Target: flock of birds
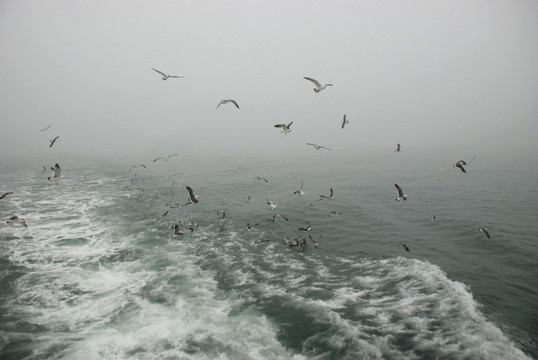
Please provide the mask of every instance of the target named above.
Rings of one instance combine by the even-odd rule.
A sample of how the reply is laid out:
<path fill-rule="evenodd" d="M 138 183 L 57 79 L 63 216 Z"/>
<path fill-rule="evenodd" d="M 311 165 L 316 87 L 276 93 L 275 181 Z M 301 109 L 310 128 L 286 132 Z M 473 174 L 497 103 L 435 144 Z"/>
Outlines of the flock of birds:
<path fill-rule="evenodd" d="M 284 240 L 289 246 L 295 247 L 299 250 L 304 250 L 307 246 L 306 237 L 300 236 L 298 237 L 289 237 Z M 172 208 L 198 204 L 199 200 L 192 187 L 187 185 L 186 188 L 188 196 L 188 201 L 184 204 L 169 205 Z M 60 179 L 63 178 L 60 165 L 57 163 L 51 168 L 52 174 L 47 179 L 54 182 L 59 186 Z M 309 233 L 308 237 L 316 248 L 322 236 L 320 235 L 317 239 L 311 235 L 312 225 L 307 221 L 306 225 L 298 228 L 299 231 Z M 169 228 L 173 230 L 172 239 L 185 233 L 180 229 L 184 225 L 181 221 L 170 224 Z M 316 87 L 313 89 L 317 94 L 333 84 L 322 84 L 315 79 L 308 77 L 303 78 L 314 83 Z M 25 227 L 28 227 L 26 220 L 15 215 L 6 222 L 12 226 L 18 223 Z M 396 201 L 406 201 L 408 197 L 397 183 L 394 184 L 397 194 Z M 274 128 L 280 128 L 282 133 L 286 135 L 292 131 L 291 127 L 294 121 L 287 124 L 275 124 Z M 331 187 L 329 195 L 320 195 L 318 199 L 311 203 L 310 206 L 314 206 L 317 201 L 326 200 L 333 200 L 334 192 Z M 173 78 L 184 78 L 184 76 L 173 75 L 167 74 L 154 68 L 150 68 L 154 71 L 161 75 L 163 80 L 167 80 Z M 233 104 L 238 110 L 239 108 L 237 101 L 233 99 L 225 99 L 220 101 L 216 108 L 229 103 Z M 154 163 L 160 160 L 167 162 L 170 158 L 180 156 L 176 153 L 165 156 L 156 157 L 152 162 Z M 459 160 L 453 166 L 461 170 L 461 172 L 466 173 L 464 166 L 469 164 L 463 160 Z M 323 149 L 328 151 L 332 148 L 312 143 L 305 143 L 317 150 Z M 273 214 L 272 219 L 273 224 L 277 218 L 289 222 L 288 217 L 278 214 Z M 129 172 L 141 168 L 147 169 L 147 165 L 141 163 L 130 167 Z M 274 210 L 279 206 L 267 198 L 265 200 L 271 211 Z M 260 224 L 247 222 L 246 227 L 246 231 L 252 231 Z M 301 188 L 293 192 L 293 195 L 303 196 L 305 193 L 303 189 L 303 182 L 301 182 Z M 226 220 L 226 214 L 224 210 L 217 211 L 221 223 Z M 341 123 L 342 130 L 349 122 L 345 113 Z M 56 136 L 50 140 L 49 147 L 53 147 L 60 137 Z M 489 238 L 491 238 L 487 228 L 480 228 L 479 231 Z M 397 245 L 409 253 L 410 247 L 405 243 Z M 190 222 L 188 229 L 193 232 L 198 223 Z M 168 215 L 168 210 L 153 220 L 154 222 Z M 268 183 L 268 178 L 257 176 L 255 180 L 262 181 Z M 7 192 L 0 195 L 1 200 L 14 193 L 12 192 Z M 328 216 L 334 216 L 342 214 L 338 211 L 331 211 Z M 39 131 L 43 132 L 47 131 L 53 125 L 49 125 Z M 401 145 L 397 144 L 395 152 L 401 152 Z M 436 222 L 440 220 L 434 215 L 430 222 Z M 252 198 L 248 195 L 246 203 L 252 202 Z M 256 244 L 257 245 L 270 240 L 259 240 Z M 43 170 L 46 171 L 46 166 L 43 166 Z M 475 156 L 469 163 L 474 160 Z"/>

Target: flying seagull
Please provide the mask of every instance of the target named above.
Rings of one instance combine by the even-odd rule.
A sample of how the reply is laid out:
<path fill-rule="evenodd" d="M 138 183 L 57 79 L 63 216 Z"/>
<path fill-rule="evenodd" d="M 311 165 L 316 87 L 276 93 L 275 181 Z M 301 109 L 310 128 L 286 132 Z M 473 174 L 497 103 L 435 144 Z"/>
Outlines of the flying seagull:
<path fill-rule="evenodd" d="M 166 211 L 162 214 L 156 218 L 152 220 L 154 221 L 152 222 L 155 222 L 160 219 L 166 216 L 166 214 L 167 216 L 169 212 L 168 210 Z"/>
<path fill-rule="evenodd" d="M 184 76 L 178 76 L 166 74 L 156 69 L 152 68 L 151 69 L 160 74 L 163 76 L 162 79 L 163 80 L 167 80 L 169 78 L 184 78 Z"/>
<path fill-rule="evenodd" d="M 21 223 L 24 227 L 28 227 L 26 222 L 25 219 L 21 218 L 20 218 L 17 216 L 12 216 L 7 222 L 8 224 L 12 226 L 16 223 Z"/>
<path fill-rule="evenodd" d="M 249 232 L 253 230 L 253 228 L 259 225 L 259 223 L 256 223 L 252 225 L 248 222 L 247 223 L 247 231 L 249 231 Z"/>
<path fill-rule="evenodd" d="M 321 195 L 320 194 L 320 199 L 318 200 L 324 199 L 328 199 L 333 200 L 333 194 L 334 192 L 332 188 L 330 188 L 330 194 L 329 196 Z"/>
<path fill-rule="evenodd" d="M 128 171 L 130 172 L 134 169 L 138 168 L 139 167 L 147 168 L 146 165 L 142 164 L 138 164 L 140 165 L 135 165 L 131 166 L 130 170 Z"/>
<path fill-rule="evenodd" d="M 167 161 L 171 158 L 170 157 L 176 156 L 180 156 L 177 154 L 172 154 L 168 155 L 165 159 L 165 157 L 159 157 L 153 160 L 152 162 L 155 162 L 161 159 L 165 161 Z"/>
<path fill-rule="evenodd" d="M 256 176 L 255 179 L 259 181 L 263 181 L 267 183 L 268 181 L 266 178 L 258 176 Z"/>
<path fill-rule="evenodd" d="M 277 215 L 273 215 L 272 221 L 273 223 L 275 222 L 275 218 L 281 218 L 285 220 L 285 221 L 289 221 L 290 220 L 286 217 L 279 214 L 275 214 Z"/>
<path fill-rule="evenodd" d="M 463 165 L 467 165 L 467 163 L 465 161 L 461 160 L 459 161 L 453 165 L 452 166 L 452 167 L 456 167 L 462 171 L 463 173 L 467 173 L 467 172 L 463 166 Z"/>
<path fill-rule="evenodd" d="M 225 211 L 223 210 L 219 210 L 221 211 L 217 211 L 217 215 L 218 214 L 220 218 L 219 220 L 221 223 L 225 221 L 226 215 Z"/>
<path fill-rule="evenodd" d="M 298 229 L 298 230 L 303 231 L 311 231 L 312 229 L 312 228 L 309 222 L 307 220 L 307 226 L 299 228 Z"/>
<path fill-rule="evenodd" d="M 408 196 L 403 194 L 403 192 L 401 188 L 398 184 L 394 184 L 397 190 L 398 196 L 395 200 L 398 201 L 403 200 L 407 200 Z"/>
<path fill-rule="evenodd" d="M 217 107 L 216 108 L 218 109 L 220 105 L 225 104 L 230 102 L 233 103 L 239 110 L 239 106 L 235 100 L 231 99 L 227 99 L 225 100 L 221 100 Z"/>
<path fill-rule="evenodd" d="M 273 210 L 279 205 L 273 203 L 273 202 L 266 198 L 266 204 L 270 206 L 272 211 Z"/>
<path fill-rule="evenodd" d="M 302 180 L 300 189 L 293 192 L 293 195 L 297 194 L 298 195 L 303 196 L 305 193 L 303 189 L 303 182 Z"/>
<path fill-rule="evenodd" d="M 318 145 L 311 143 L 306 143 L 306 145 L 308 145 L 313 146 L 316 150 L 323 149 L 331 150 L 331 149 L 324 146 Z"/>
<path fill-rule="evenodd" d="M 485 226 L 484 228 L 480 228 L 479 231 L 485 234 L 488 239 L 490 239 L 490 235 L 487 228 Z"/>
<path fill-rule="evenodd" d="M 310 240 L 314 243 L 314 247 L 318 247 L 319 246 L 318 240 L 319 240 L 321 240 L 322 236 L 321 234 L 320 236 L 317 240 L 309 234 L 309 236 Z"/>
<path fill-rule="evenodd" d="M 188 190 L 189 198 L 189 202 L 183 206 L 193 204 L 199 203 L 198 202 L 198 196 L 194 194 L 192 187 L 186 186 L 187 192 Z"/>
<path fill-rule="evenodd" d="M 58 163 L 56 163 L 54 167 L 50 167 L 53 172 L 52 176 L 48 177 L 48 179 L 49 181 L 54 180 L 56 185 L 58 185 L 58 182 L 61 177 L 61 169 Z"/>
<path fill-rule="evenodd" d="M 401 243 L 403 244 L 399 244 L 398 246 L 403 248 L 403 250 L 404 248 L 406 252 L 410 252 L 410 250 L 407 244 L 405 243 Z"/>
<path fill-rule="evenodd" d="M 293 121 L 288 124 L 277 124 L 273 126 L 277 128 L 282 128 L 282 134 L 283 132 L 286 136 L 287 134 L 287 133 L 291 132 L 291 128 L 290 128 L 293 123 Z"/>
<path fill-rule="evenodd" d="M 349 123 L 349 122 L 346 118 L 346 114 L 344 114 L 342 124 L 341 126 L 342 130 L 345 126 L 345 125 Z"/>
<path fill-rule="evenodd" d="M 396 148 L 395 151 L 396 152 L 400 152 L 401 151 L 401 147 L 399 143 L 398 143 Z"/>
<path fill-rule="evenodd" d="M 56 136 L 56 137 L 51 140 L 50 139 L 50 143 L 49 147 L 52 147 L 59 137 L 60 136 Z"/>
<path fill-rule="evenodd" d="M 328 84 L 322 85 L 316 80 L 312 78 L 306 77 L 303 78 L 312 82 L 316 85 L 316 89 L 315 87 L 314 90 L 317 94 L 318 93 L 323 90 L 328 86 L 333 86 L 332 84 Z"/>
<path fill-rule="evenodd" d="M 39 130 L 42 132 L 43 132 L 49 129 L 52 125 L 49 125 L 44 128 Z"/>
<path fill-rule="evenodd" d="M 7 193 L 2 193 L 4 194 L 0 195 L 0 200 L 4 198 L 9 195 L 13 194 L 13 192 L 5 192 Z"/>

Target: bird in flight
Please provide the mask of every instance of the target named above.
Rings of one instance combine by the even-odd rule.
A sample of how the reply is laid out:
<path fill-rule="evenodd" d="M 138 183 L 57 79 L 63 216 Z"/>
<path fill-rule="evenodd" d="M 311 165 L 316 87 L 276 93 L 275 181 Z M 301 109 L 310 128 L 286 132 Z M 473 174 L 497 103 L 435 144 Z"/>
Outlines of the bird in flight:
<path fill-rule="evenodd" d="M 156 69 L 152 68 L 151 69 L 160 74 L 163 76 L 162 79 L 162 80 L 166 80 L 170 78 L 184 78 L 184 76 L 178 76 L 166 74 Z"/>
<path fill-rule="evenodd" d="M 349 120 L 347 120 L 346 115 L 347 114 L 344 114 L 342 124 L 341 126 L 342 130 L 345 126 L 345 125 L 349 123 Z"/>
<path fill-rule="evenodd" d="M 52 176 L 48 177 L 48 179 L 49 181 L 54 180 L 56 185 L 58 185 L 58 182 L 61 177 L 61 169 L 58 163 L 56 163 L 54 167 L 50 167 L 53 172 Z"/>
<path fill-rule="evenodd" d="M 398 201 L 403 200 L 407 200 L 408 196 L 404 194 L 403 195 L 403 190 L 401 188 L 398 184 L 394 184 L 397 190 L 398 196 L 395 200 Z"/>
<path fill-rule="evenodd" d="M 50 139 L 50 143 L 49 147 L 52 147 L 59 138 L 59 136 L 56 136 L 56 137 L 51 140 Z"/>
<path fill-rule="evenodd" d="M 332 84 L 328 84 L 322 85 L 316 80 L 312 78 L 306 77 L 303 78 L 312 82 L 316 85 L 316 89 L 315 87 L 314 90 L 317 94 L 318 93 L 323 90 L 328 86 L 333 86 Z"/>
<path fill-rule="evenodd" d="M 287 134 L 287 133 L 291 132 L 291 128 L 290 128 L 293 123 L 293 121 L 288 124 L 277 124 L 273 126 L 277 128 L 282 128 L 282 134 L 283 132 L 286 136 Z"/>
<path fill-rule="evenodd" d="M 0 195 L 0 200 L 4 198 L 9 195 L 13 194 L 13 192 L 5 192 L 7 193 L 2 193 L 4 194 Z"/>
<path fill-rule="evenodd" d="M 225 104 L 230 102 L 233 103 L 239 110 L 239 106 L 235 100 L 231 99 L 227 99 L 225 100 L 221 100 L 217 107 L 216 108 L 218 109 L 220 105 Z"/>
<path fill-rule="evenodd" d="M 311 143 L 306 143 L 306 145 L 308 145 L 312 146 L 317 150 L 321 149 L 332 150 L 329 148 L 324 146 L 318 145 Z"/>
<path fill-rule="evenodd" d="M 49 129 L 52 125 L 49 125 L 44 128 L 39 130 L 42 132 L 43 132 Z"/>
<path fill-rule="evenodd" d="M 485 226 L 484 228 L 480 228 L 479 231 L 485 234 L 488 239 L 490 239 L 490 235 L 487 228 Z"/>
<path fill-rule="evenodd" d="M 171 158 L 170 157 L 176 156 L 180 156 L 177 154 L 172 154 L 168 155 L 165 159 L 165 157 L 159 157 L 153 160 L 152 162 L 155 162 L 161 159 L 165 161 L 167 161 Z"/>

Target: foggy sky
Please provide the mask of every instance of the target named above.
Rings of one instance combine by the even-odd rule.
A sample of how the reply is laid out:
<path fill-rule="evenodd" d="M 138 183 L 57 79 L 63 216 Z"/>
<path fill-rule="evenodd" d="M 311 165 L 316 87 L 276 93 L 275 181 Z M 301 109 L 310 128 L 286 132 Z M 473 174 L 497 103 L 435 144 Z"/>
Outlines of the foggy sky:
<path fill-rule="evenodd" d="M 433 1 L 46 1 L 5 0 L 0 3 L 0 151 L 0 159 L 29 158 L 57 159 L 66 156 L 114 157 L 136 161 L 172 153 L 191 154 L 289 154 L 315 151 L 304 144 L 311 141 L 352 155 L 370 149 L 392 150 L 398 142 L 405 149 L 440 149 L 454 153 L 455 158 L 493 152 L 538 153 L 538 2 L 533 0 Z M 304 75 L 335 85 L 316 94 Z M 163 81 L 150 67 L 186 78 Z M 285 137 L 273 124 L 294 122 L 291 133 Z M 228 104 L 215 109 L 221 99 L 236 99 L 241 108 Z M 351 123 L 343 130 L 339 127 L 344 113 Z M 61 136 L 52 149 L 48 147 L 50 139 Z M 38 131 L 51 123 L 49 131 Z"/>

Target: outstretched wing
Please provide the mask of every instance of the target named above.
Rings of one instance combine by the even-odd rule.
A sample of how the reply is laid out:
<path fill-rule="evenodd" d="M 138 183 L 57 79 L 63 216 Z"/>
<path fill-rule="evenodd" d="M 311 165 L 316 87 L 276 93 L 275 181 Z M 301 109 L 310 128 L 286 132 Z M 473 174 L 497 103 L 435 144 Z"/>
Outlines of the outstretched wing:
<path fill-rule="evenodd" d="M 236 106 L 239 110 L 239 106 L 235 100 L 229 100 Z"/>
<path fill-rule="evenodd" d="M 152 68 L 151 69 L 165 77 L 166 77 L 166 74 L 156 69 Z"/>
<path fill-rule="evenodd" d="M 404 196 L 403 195 L 403 192 L 401 188 L 398 184 L 394 184 L 397 190 L 399 198 L 400 197 Z"/>
<path fill-rule="evenodd" d="M 188 186 L 186 186 L 186 188 L 189 194 L 190 199 L 193 203 L 197 203 L 199 201 L 197 200 L 192 188 Z"/>
<path fill-rule="evenodd" d="M 316 80 L 312 78 L 306 77 L 303 78 L 307 80 L 308 80 L 314 83 L 317 87 L 321 87 L 322 85 Z"/>

